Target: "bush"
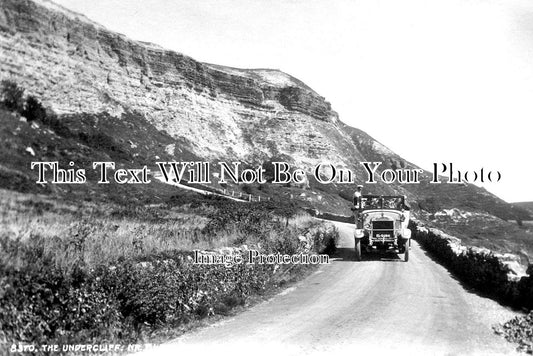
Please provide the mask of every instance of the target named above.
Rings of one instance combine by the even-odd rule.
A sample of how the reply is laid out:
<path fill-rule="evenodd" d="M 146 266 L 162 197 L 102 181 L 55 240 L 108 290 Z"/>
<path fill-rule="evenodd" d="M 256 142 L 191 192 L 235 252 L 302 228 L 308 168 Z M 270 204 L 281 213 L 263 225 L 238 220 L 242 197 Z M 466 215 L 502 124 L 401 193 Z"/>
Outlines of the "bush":
<path fill-rule="evenodd" d="M 15 82 L 8 80 L 3 80 L 0 82 L 1 98 L 1 102 L 5 108 L 12 111 L 16 111 L 22 113 L 24 105 L 23 95 L 24 93 L 24 89 L 19 87 Z"/>
<path fill-rule="evenodd" d="M 335 253 L 339 237 L 339 232 L 336 226 L 332 224 L 328 223 L 329 224 L 320 224 L 317 228 L 316 232 L 314 232 L 314 240 L 315 252 L 322 254 L 327 254 L 331 255 Z"/>
<path fill-rule="evenodd" d="M 242 191 L 246 194 L 252 194 L 253 192 L 251 186 L 247 184 L 246 184 L 242 187 Z"/>
<path fill-rule="evenodd" d="M 33 96 L 31 95 L 27 97 L 22 115 L 25 116 L 28 122 L 34 121 L 38 121 L 45 122 L 46 115 L 46 111 L 39 101 Z"/>
<path fill-rule="evenodd" d="M 500 326 L 494 326 L 493 328 L 497 334 L 503 334 L 507 341 L 516 343 L 518 344 L 517 351 L 526 353 L 527 354 L 533 354 L 533 311 L 530 311 L 529 314 L 522 316 L 518 316 Z"/>
<path fill-rule="evenodd" d="M 35 96 L 29 95 L 24 101 L 24 89 L 19 87 L 17 83 L 9 80 L 2 80 L 0 84 L 1 103 L 8 110 L 17 112 L 25 117 L 28 122 L 35 121 L 40 121 L 47 124 L 46 110 Z"/>
<path fill-rule="evenodd" d="M 62 137 L 67 138 L 75 137 L 74 135 L 68 127 L 54 114 L 50 114 L 46 115 L 41 119 L 42 123 L 48 126 L 58 135 Z"/>
<path fill-rule="evenodd" d="M 16 267 L 0 263 L 0 338 L 9 342 L 34 343 L 86 343 L 106 341 L 134 341 L 159 328 L 176 326 L 188 321 L 212 315 L 218 311 L 225 313 L 234 306 L 243 304 L 249 295 L 263 292 L 271 282 L 274 267 L 270 265 L 253 265 L 241 264 L 228 267 L 221 265 L 195 265 L 184 261 L 187 253 L 176 252 L 168 259 L 140 263 L 128 258 L 115 266 L 101 265 L 86 271 L 78 267 L 67 274 L 54 265 L 50 257 L 45 255 L 38 241 L 33 241 L 31 245 L 4 237 L 0 241 L 0 250 L 17 256 L 25 265 Z"/>
<path fill-rule="evenodd" d="M 95 243 L 95 238 L 108 239 L 119 226 L 108 226 L 89 217 L 52 236 L 31 232 L 20 239 L 14 238 L 10 232 L 0 232 L 0 341 L 40 344 L 95 343 L 107 342 L 126 343 L 144 339 L 154 332 L 159 333 L 187 322 L 215 314 L 225 315 L 235 306 L 244 305 L 251 295 L 262 294 L 270 287 L 276 287 L 303 273 L 305 265 L 287 268 L 287 273 L 275 272 L 284 266 L 238 264 L 227 267 L 223 265 L 199 265 L 191 263 L 192 252 L 168 248 L 152 252 L 147 248 L 119 258 L 99 259 L 83 259 L 84 252 L 100 253 L 102 244 Z M 190 198 L 187 210 L 198 209 L 210 217 L 209 231 L 217 235 L 222 228 L 243 231 L 244 240 L 253 237 L 252 243 L 259 242 L 263 252 L 286 254 L 327 250 L 335 238 L 335 229 L 322 228 L 320 224 L 306 221 L 286 226 L 281 214 L 294 215 L 294 207 L 270 202 L 252 203 L 233 203 L 227 200 Z M 160 228 L 154 224 L 166 219 L 161 214 L 166 208 L 139 207 L 132 205 L 117 210 L 117 218 L 134 219 L 142 216 L 142 233 L 133 229 L 135 237 L 145 236 L 150 228 Z M 298 237 L 304 222 L 308 242 L 304 246 Z M 46 204 L 28 203 L 32 208 L 48 211 L 51 207 Z M 168 229 L 168 238 L 175 238 L 174 230 Z M 246 258 L 244 250 L 234 249 L 240 253 Z M 194 201 L 199 205 L 192 209 Z"/>
<path fill-rule="evenodd" d="M 120 317 L 114 301 L 110 299 L 100 280 L 78 268 L 68 275 L 55 266 L 51 257 L 45 254 L 39 237 L 32 236 L 31 243 L 24 243 L 4 237 L 0 241 L 0 250 L 11 256 L 16 256 L 22 262 L 22 266 L 0 264 L 0 291 L 0 321 L 0 335 L 4 340 L 43 343 L 53 340 L 65 342 L 72 341 L 89 341 L 98 338 L 112 338 L 120 323 Z"/>

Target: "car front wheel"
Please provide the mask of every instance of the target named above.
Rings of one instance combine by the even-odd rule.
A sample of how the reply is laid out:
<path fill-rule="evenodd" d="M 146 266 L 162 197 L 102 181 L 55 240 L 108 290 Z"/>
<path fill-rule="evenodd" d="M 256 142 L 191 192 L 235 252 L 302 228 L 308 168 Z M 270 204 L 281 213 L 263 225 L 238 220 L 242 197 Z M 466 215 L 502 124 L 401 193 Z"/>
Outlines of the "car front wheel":
<path fill-rule="evenodd" d="M 355 239 L 355 260 L 357 261 L 361 261 L 361 239 Z"/>

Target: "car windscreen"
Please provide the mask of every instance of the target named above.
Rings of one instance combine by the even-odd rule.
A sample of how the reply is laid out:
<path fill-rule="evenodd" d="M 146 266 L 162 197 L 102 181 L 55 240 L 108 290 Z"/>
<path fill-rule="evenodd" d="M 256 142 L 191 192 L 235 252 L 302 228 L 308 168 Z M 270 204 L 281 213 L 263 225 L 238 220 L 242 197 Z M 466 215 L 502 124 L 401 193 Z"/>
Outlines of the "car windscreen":
<path fill-rule="evenodd" d="M 370 209 L 388 209 L 401 210 L 403 207 L 403 201 L 402 197 L 363 197 L 362 200 L 363 204 L 363 209 L 367 210 Z"/>

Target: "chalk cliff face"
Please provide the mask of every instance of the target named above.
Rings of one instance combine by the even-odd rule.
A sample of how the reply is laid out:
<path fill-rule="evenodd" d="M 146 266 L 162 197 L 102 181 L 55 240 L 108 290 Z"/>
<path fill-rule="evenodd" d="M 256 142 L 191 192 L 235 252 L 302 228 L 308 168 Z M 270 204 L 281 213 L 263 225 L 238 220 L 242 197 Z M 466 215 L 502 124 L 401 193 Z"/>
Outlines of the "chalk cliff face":
<path fill-rule="evenodd" d="M 161 147 L 160 151 L 147 148 L 141 157 L 154 161 L 164 156 L 179 160 L 182 153 L 187 152 L 206 160 L 244 161 L 253 164 L 281 158 L 310 171 L 319 163 L 330 162 L 339 167 L 346 167 L 354 171 L 359 182 L 366 178 L 360 161 L 383 161 L 381 168 L 417 168 L 365 133 L 342 123 L 327 101 L 299 80 L 278 70 L 262 69 L 238 69 L 199 62 L 185 55 L 162 48 L 156 45 L 132 40 L 106 29 L 83 16 L 63 8 L 47 0 L 0 0 L 0 79 L 13 79 L 61 117 L 97 114 L 94 124 L 108 130 L 113 125 L 101 125 L 108 118 L 125 121 L 120 130 L 131 128 L 131 138 L 123 131 L 121 140 L 134 147 L 140 146 L 144 129 L 152 142 L 159 141 L 149 147 Z M 410 201 L 433 206 L 443 197 L 447 199 L 444 207 L 458 206 L 461 196 L 468 197 L 468 203 L 478 198 L 487 203 L 479 203 L 480 209 L 497 204 L 503 209 L 501 200 L 476 187 L 448 187 L 423 184 L 418 185 L 378 184 L 371 187 L 373 193 L 407 195 Z M 342 185 L 329 190 L 341 193 L 345 205 L 354 186 Z M 149 134 L 142 122 L 165 135 Z M 126 121 L 132 112 L 136 121 Z M 9 169 L 18 169 L 11 163 Z M 131 152 L 134 158 L 140 154 Z"/>
<path fill-rule="evenodd" d="M 256 157 L 284 154 L 292 156 L 305 164 L 317 159 L 348 163 L 344 153 L 332 144 L 330 135 L 350 146 L 350 141 L 336 125 L 338 118 L 328 102 L 300 81 L 280 71 L 264 69 L 244 70 L 202 63 L 182 54 L 163 49 L 156 45 L 134 41 L 108 30 L 80 15 L 47 1 L 2 0 L 0 11 L 0 46 L 2 53 L 0 60 L 0 75 L 17 80 L 58 113 L 93 113 L 106 112 L 118 117 L 126 110 L 138 112 L 158 128 L 189 144 L 195 153 L 204 158 L 228 158 L 254 161 Z M 363 158 L 356 155 L 350 159 Z"/>

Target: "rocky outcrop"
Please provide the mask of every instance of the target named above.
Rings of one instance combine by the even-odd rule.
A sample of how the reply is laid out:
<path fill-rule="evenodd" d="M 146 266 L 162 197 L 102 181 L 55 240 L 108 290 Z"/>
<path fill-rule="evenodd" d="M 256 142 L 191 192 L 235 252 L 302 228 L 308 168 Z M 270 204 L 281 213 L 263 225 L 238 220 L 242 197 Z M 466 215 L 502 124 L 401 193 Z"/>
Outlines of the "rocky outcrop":
<path fill-rule="evenodd" d="M 504 336 L 507 341 L 519 344 L 516 351 L 528 354 L 533 354 L 533 311 L 530 311 L 529 314 L 522 316 L 517 316 L 502 325 L 497 325 L 493 326 L 493 330 L 498 334 Z"/>
<path fill-rule="evenodd" d="M 331 110 L 329 103 L 322 100 L 311 92 L 307 90 L 297 87 L 284 87 L 279 92 L 277 98 L 284 107 L 290 110 L 295 110 L 309 115 L 318 118 L 325 120 L 329 117 Z"/>

